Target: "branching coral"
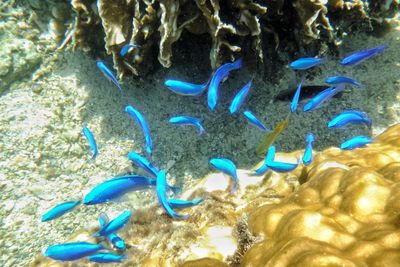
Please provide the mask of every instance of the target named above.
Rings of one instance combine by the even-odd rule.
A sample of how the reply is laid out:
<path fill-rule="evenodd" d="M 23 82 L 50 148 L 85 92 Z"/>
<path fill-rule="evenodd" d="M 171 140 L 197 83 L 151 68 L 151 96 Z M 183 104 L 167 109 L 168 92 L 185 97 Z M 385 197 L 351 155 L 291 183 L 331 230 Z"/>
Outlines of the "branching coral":
<path fill-rule="evenodd" d="M 322 44 L 339 45 L 342 32 L 353 28 L 354 22 L 367 22 L 368 27 L 383 23 L 385 18 L 394 16 L 399 4 L 397 0 L 380 2 L 372 0 L 370 6 L 364 1 L 348 1 L 302 0 L 288 1 L 280 0 L 255 2 L 251 0 L 228 1 L 224 0 L 160 0 L 137 0 L 97 1 L 97 6 L 95 0 L 71 0 L 72 5 L 77 13 L 75 28 L 74 43 L 86 49 L 93 48 L 97 53 L 102 51 L 99 42 L 100 36 L 104 36 L 106 53 L 113 56 L 114 66 L 120 75 L 129 72 L 137 76 L 145 73 L 152 67 L 155 51 L 158 51 L 158 62 L 165 67 L 171 67 L 173 58 L 173 44 L 182 38 L 182 33 L 186 30 L 193 34 L 209 34 L 207 40 L 211 40 L 210 57 L 211 68 L 215 68 L 225 61 L 234 59 L 241 55 L 251 55 L 260 61 L 264 61 L 265 49 L 273 49 L 277 47 L 290 53 L 298 52 L 298 48 L 310 45 L 317 54 Z M 118 55 L 122 46 L 128 43 L 140 46 L 136 49 L 132 49 L 125 58 Z M 264 36 L 273 33 L 274 39 L 270 40 Z M 189 47 L 191 40 L 185 40 Z M 261 43 L 267 41 L 267 45 Z"/>

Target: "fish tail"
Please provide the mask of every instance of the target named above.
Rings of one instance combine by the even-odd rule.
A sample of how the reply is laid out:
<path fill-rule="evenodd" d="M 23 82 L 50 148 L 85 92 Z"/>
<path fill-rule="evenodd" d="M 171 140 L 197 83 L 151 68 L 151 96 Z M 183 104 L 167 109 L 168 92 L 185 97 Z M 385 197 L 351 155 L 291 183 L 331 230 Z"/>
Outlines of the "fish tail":
<path fill-rule="evenodd" d="M 201 125 L 199 125 L 199 135 L 203 135 L 205 132 L 205 130 L 203 126 Z"/>
<path fill-rule="evenodd" d="M 230 192 L 233 193 L 235 193 L 237 189 L 237 184 L 235 180 L 233 184 Z"/>
<path fill-rule="evenodd" d="M 182 191 L 181 187 L 175 186 L 170 186 L 170 188 L 172 191 L 174 195 L 180 195 Z"/>
<path fill-rule="evenodd" d="M 314 141 L 315 139 L 314 135 L 312 133 L 308 133 L 306 137 L 307 142 L 310 143 Z"/>

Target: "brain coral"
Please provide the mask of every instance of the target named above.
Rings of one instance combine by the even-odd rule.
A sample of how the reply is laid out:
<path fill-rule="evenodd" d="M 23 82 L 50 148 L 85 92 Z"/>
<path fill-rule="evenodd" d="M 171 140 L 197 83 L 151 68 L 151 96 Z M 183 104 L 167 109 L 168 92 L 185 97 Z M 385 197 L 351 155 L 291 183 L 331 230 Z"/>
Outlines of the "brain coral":
<path fill-rule="evenodd" d="M 375 139 L 374 143 L 365 148 L 348 151 L 342 151 L 337 148 L 331 148 L 316 154 L 314 161 L 310 166 L 299 168 L 293 173 L 280 174 L 269 172 L 265 177 L 252 175 L 249 171 L 239 170 L 239 186 L 237 194 L 228 194 L 230 178 L 220 174 L 212 174 L 204 178 L 188 191 L 183 194 L 182 198 L 208 197 L 202 204 L 181 213 L 190 213 L 191 217 L 185 221 L 174 221 L 155 206 L 149 209 L 136 211 L 130 223 L 121 233 L 127 244 L 128 249 L 125 254 L 129 257 L 121 266 L 301 266 L 397 266 L 400 261 L 400 229 L 399 225 L 400 205 L 400 124 L 391 127 Z M 50 259 L 39 257 L 31 266 L 76 266 L 75 263 L 58 263 Z M 87 240 L 96 229 L 87 229 L 70 240 Z M 277 154 L 278 161 L 301 156 L 302 150 L 288 154 Z M 86 260 L 82 260 L 79 264 L 88 264 Z"/>
<path fill-rule="evenodd" d="M 212 68 L 216 68 L 223 62 L 242 55 L 248 55 L 263 63 L 267 51 L 275 55 L 278 48 L 291 54 L 297 52 L 304 53 L 303 48 L 310 49 L 312 53 L 317 53 L 327 44 L 331 47 L 335 47 L 339 44 L 344 31 L 351 31 L 355 29 L 370 30 L 373 26 L 384 24 L 386 18 L 393 17 L 398 8 L 399 0 L 379 1 L 368 1 L 318 0 L 300 0 L 288 1 L 282 0 L 264 1 L 242 0 L 233 1 L 219 0 L 117 0 L 110 1 L 96 0 L 72 0 L 71 3 L 77 14 L 73 39 L 75 45 L 87 50 L 93 50 L 98 54 L 105 49 L 106 53 L 112 55 L 115 67 L 121 76 L 125 73 L 140 75 L 147 72 L 152 65 L 154 54 L 158 54 L 158 62 L 165 67 L 170 67 L 173 60 L 173 44 L 182 38 L 183 31 L 206 36 L 203 40 L 210 41 L 210 63 Z M 139 45 L 138 49 L 132 49 L 125 58 L 119 55 L 120 48 L 127 43 Z M 183 40 L 190 46 L 191 38 Z"/>
<path fill-rule="evenodd" d="M 310 168 L 305 169 L 303 175 L 306 182 L 294 193 L 277 205 L 266 205 L 258 208 L 251 212 L 249 219 L 250 230 L 253 234 L 262 236 L 263 240 L 252 247 L 243 258 L 242 266 L 394 266 L 400 262 L 400 230 L 399 225 L 400 179 L 400 124 L 390 128 L 384 133 L 377 137 L 375 142 L 365 149 L 343 152 L 336 148 L 329 149 L 318 155 Z"/>

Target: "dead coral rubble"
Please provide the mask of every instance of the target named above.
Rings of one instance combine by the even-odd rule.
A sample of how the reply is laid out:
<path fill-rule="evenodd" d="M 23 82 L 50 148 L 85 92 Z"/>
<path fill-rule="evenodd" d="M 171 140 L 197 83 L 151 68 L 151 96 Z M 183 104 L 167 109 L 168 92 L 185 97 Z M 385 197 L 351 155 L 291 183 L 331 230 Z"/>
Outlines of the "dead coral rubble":
<path fill-rule="evenodd" d="M 114 65 L 120 76 L 128 72 L 138 75 L 146 73 L 153 64 L 153 55 L 158 53 L 158 62 L 165 67 L 170 67 L 172 63 L 174 43 L 181 39 L 183 30 L 195 34 L 207 34 L 211 41 L 210 60 L 211 67 L 215 68 L 225 61 L 232 60 L 241 54 L 250 55 L 263 62 L 266 47 L 271 50 L 277 47 L 290 53 L 298 52 L 299 48 L 312 44 L 316 53 L 324 43 L 335 47 L 340 41 L 340 35 L 355 25 L 376 25 L 384 23 L 386 18 L 394 16 L 399 6 L 399 0 L 381 1 L 373 1 L 369 4 L 364 1 L 350 1 L 302 0 L 286 1 L 282 0 L 266 1 L 240 0 L 235 1 L 219 0 L 127 0 L 99 1 L 89 0 L 71 0 L 72 5 L 77 14 L 75 25 L 74 44 L 87 50 L 92 49 L 98 53 L 105 49 L 107 53 L 113 56 Z M 124 59 L 119 54 L 121 47 L 127 43 L 139 45 L 139 49 L 132 49 Z M 104 36 L 105 48 L 99 42 L 100 36 Z M 190 45 L 191 40 L 184 40 Z M 273 38 L 266 38 L 272 34 Z"/>

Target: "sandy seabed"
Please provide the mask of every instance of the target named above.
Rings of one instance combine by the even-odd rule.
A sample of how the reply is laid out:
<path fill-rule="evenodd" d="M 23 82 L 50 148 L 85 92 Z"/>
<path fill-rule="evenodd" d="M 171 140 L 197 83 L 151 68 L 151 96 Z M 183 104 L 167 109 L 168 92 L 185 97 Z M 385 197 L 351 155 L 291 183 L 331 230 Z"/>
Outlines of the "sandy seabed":
<path fill-rule="evenodd" d="M 123 81 L 123 95 L 96 69 L 95 60 L 80 52 L 66 51 L 53 58 L 56 66 L 52 72 L 39 79 L 16 81 L 0 97 L 0 211 L 0 266 L 26 265 L 48 245 L 64 242 L 67 237 L 80 229 L 97 225 L 97 217 L 100 211 L 105 211 L 111 218 L 126 208 L 135 209 L 157 201 L 153 191 L 133 193 L 119 202 L 97 206 L 81 206 L 73 212 L 57 220 L 46 223 L 40 223 L 40 216 L 51 207 L 64 201 L 81 199 L 93 186 L 109 178 L 126 173 L 143 173 L 129 162 L 126 156 L 130 150 L 146 156 L 142 131 L 124 111 L 126 104 L 133 105 L 144 115 L 149 123 L 154 143 L 153 155 L 148 158 L 161 169 L 167 169 L 169 181 L 175 181 L 185 189 L 212 170 L 208 165 L 208 158 L 219 156 L 231 158 L 241 170 L 249 168 L 260 160 L 254 152 L 263 133 L 247 123 L 242 115 L 230 116 L 228 109 L 232 96 L 255 75 L 245 70 L 238 71 L 222 84 L 217 108 L 213 113 L 207 108 L 206 95 L 198 97 L 186 97 L 173 94 L 162 85 L 166 78 L 175 78 L 200 83 L 207 79 L 211 73 L 201 73 L 188 67 L 184 73 L 181 67 L 157 71 L 151 78 Z M 391 125 L 400 122 L 400 29 L 395 29 L 380 39 L 366 35 L 348 36 L 341 49 L 342 54 L 383 44 L 388 45 L 388 49 L 381 54 L 359 65 L 350 68 L 340 66 L 336 58 L 306 74 L 304 85 L 322 85 L 325 77 L 332 75 L 350 75 L 365 85 L 362 89 L 348 88 L 340 98 L 334 98 L 319 109 L 309 113 L 298 111 L 292 116 L 289 125 L 276 142 L 277 149 L 286 151 L 304 148 L 306 132 L 313 132 L 316 136 L 315 148 L 319 150 L 331 146 L 336 146 L 349 137 L 360 134 L 375 136 Z M 275 96 L 293 82 L 293 73 L 287 68 L 278 70 L 273 84 L 264 79 L 255 77 L 252 89 L 243 107 L 252 110 L 265 124 L 268 128 L 272 128 L 288 115 L 289 101 L 274 101 Z M 344 130 L 329 130 L 326 126 L 327 120 L 345 109 L 359 109 L 369 114 L 373 121 L 372 129 L 354 126 Z M 168 123 L 168 118 L 177 115 L 200 116 L 207 133 L 201 137 L 193 127 L 178 127 Z M 87 142 L 80 132 L 86 124 L 95 135 L 99 148 L 99 154 L 96 160 L 92 160 Z"/>

